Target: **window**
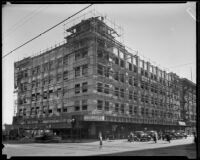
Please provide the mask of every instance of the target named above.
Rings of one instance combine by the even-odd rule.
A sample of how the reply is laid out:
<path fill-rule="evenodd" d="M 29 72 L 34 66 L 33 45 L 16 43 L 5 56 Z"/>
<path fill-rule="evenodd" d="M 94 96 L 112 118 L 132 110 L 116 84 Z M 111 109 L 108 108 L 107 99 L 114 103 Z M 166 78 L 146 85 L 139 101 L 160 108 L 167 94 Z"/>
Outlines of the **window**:
<path fill-rule="evenodd" d="M 115 112 L 119 112 L 119 104 L 117 103 L 115 103 Z"/>
<path fill-rule="evenodd" d="M 129 99 L 132 100 L 133 98 L 133 91 L 129 91 Z"/>
<path fill-rule="evenodd" d="M 88 75 L 88 65 L 86 64 L 82 66 L 82 75 L 84 76 Z"/>
<path fill-rule="evenodd" d="M 36 99 L 36 95 L 34 94 L 32 94 L 32 101 L 35 101 Z"/>
<path fill-rule="evenodd" d="M 134 72 L 137 73 L 137 68 L 134 64 Z"/>
<path fill-rule="evenodd" d="M 115 96 L 117 96 L 118 98 L 119 94 L 119 88 L 117 87 L 115 87 Z"/>
<path fill-rule="evenodd" d="M 118 81 L 119 79 L 119 72 L 115 72 L 114 75 L 114 79 Z"/>
<path fill-rule="evenodd" d="M 75 61 L 80 60 L 81 59 L 81 55 L 80 52 L 76 52 L 75 55 Z"/>
<path fill-rule="evenodd" d="M 97 53 L 97 57 L 101 59 L 102 57 L 103 59 L 103 52 L 100 50 L 98 50 Z"/>
<path fill-rule="evenodd" d="M 61 113 L 61 108 L 58 108 L 57 111 L 59 113 Z"/>
<path fill-rule="evenodd" d="M 144 115 L 144 108 L 141 108 L 141 115 Z"/>
<path fill-rule="evenodd" d="M 103 101 L 102 100 L 98 100 L 97 103 L 97 108 L 98 110 L 102 110 L 103 106 Z"/>
<path fill-rule="evenodd" d="M 133 106 L 131 105 L 129 105 L 129 114 L 132 115 L 133 113 Z"/>
<path fill-rule="evenodd" d="M 132 64 L 131 63 L 127 63 L 129 64 L 129 71 L 132 71 Z"/>
<path fill-rule="evenodd" d="M 80 84 L 75 84 L 75 94 L 81 93 L 80 92 Z"/>
<path fill-rule="evenodd" d="M 134 92 L 134 100 L 137 101 L 137 94 L 138 93 Z"/>
<path fill-rule="evenodd" d="M 51 76 L 49 76 L 49 84 L 53 83 L 53 77 Z"/>
<path fill-rule="evenodd" d="M 101 83 L 97 83 L 97 91 L 99 92 L 103 92 L 103 84 Z"/>
<path fill-rule="evenodd" d="M 49 97 L 52 98 L 53 98 L 53 90 L 49 90 Z"/>
<path fill-rule="evenodd" d="M 105 68 L 104 75 L 105 73 L 105 77 L 109 77 L 109 68 Z"/>
<path fill-rule="evenodd" d="M 137 80 L 138 79 L 134 78 L 134 86 L 137 86 L 138 85 Z"/>
<path fill-rule="evenodd" d="M 132 85 L 133 85 L 132 81 L 132 77 L 129 77 L 129 84 Z"/>
<path fill-rule="evenodd" d="M 138 108 L 136 107 L 134 107 L 134 114 L 137 114 L 138 110 Z"/>
<path fill-rule="evenodd" d="M 43 94 L 43 99 L 47 99 L 48 98 L 47 91 L 44 91 Z"/>
<path fill-rule="evenodd" d="M 57 81 L 60 82 L 62 78 L 62 76 L 63 75 L 59 74 L 57 76 Z"/>
<path fill-rule="evenodd" d="M 120 60 L 120 65 L 123 69 L 125 67 L 125 63 L 124 60 Z"/>
<path fill-rule="evenodd" d="M 49 109 L 49 113 L 52 113 L 52 109 Z"/>
<path fill-rule="evenodd" d="M 97 72 L 99 75 L 103 75 L 103 66 L 99 64 L 98 64 L 97 68 Z"/>
<path fill-rule="evenodd" d="M 50 60 L 49 65 L 50 70 L 54 69 L 54 63 L 55 62 L 51 61 Z"/>
<path fill-rule="evenodd" d="M 58 58 L 60 59 L 57 59 L 57 65 L 58 67 L 62 66 L 62 58 Z"/>
<path fill-rule="evenodd" d="M 81 76 L 80 75 L 80 67 L 76 67 L 75 70 L 75 77 Z"/>
<path fill-rule="evenodd" d="M 125 80 L 124 75 L 122 72 L 120 75 L 120 81 L 124 83 Z"/>
<path fill-rule="evenodd" d="M 124 113 L 124 104 L 121 104 L 120 110 L 123 115 Z"/>
<path fill-rule="evenodd" d="M 104 93 L 109 94 L 109 85 L 105 84 L 104 91 Z"/>
<path fill-rule="evenodd" d="M 79 111 L 80 109 L 80 101 L 75 101 L 74 104 L 75 111 Z"/>
<path fill-rule="evenodd" d="M 63 63 L 64 65 L 68 65 L 68 60 L 69 56 L 67 55 L 66 54 L 63 58 Z"/>
<path fill-rule="evenodd" d="M 67 112 L 67 107 L 64 107 L 63 110 L 63 112 Z"/>
<path fill-rule="evenodd" d="M 109 102 L 107 101 L 105 101 L 105 111 L 109 111 Z"/>
<path fill-rule="evenodd" d="M 144 71 L 141 67 L 141 75 L 143 76 L 144 75 Z"/>
<path fill-rule="evenodd" d="M 88 107 L 87 101 L 88 100 L 82 100 L 82 110 L 87 110 L 87 105 Z"/>
<path fill-rule="evenodd" d="M 119 60 L 116 56 L 115 59 L 115 64 L 119 65 Z"/>
<path fill-rule="evenodd" d="M 88 84 L 89 83 L 85 82 L 83 83 L 82 84 L 82 92 L 87 92 L 88 90 Z"/>
<path fill-rule="evenodd" d="M 68 71 L 64 71 L 63 74 L 63 78 L 64 80 L 68 80 Z"/>
<path fill-rule="evenodd" d="M 123 99 L 124 97 L 124 89 L 120 89 L 120 95 Z"/>
<path fill-rule="evenodd" d="M 145 111 L 146 115 L 147 117 L 149 115 L 149 111 L 147 107 Z"/>
<path fill-rule="evenodd" d="M 36 86 L 36 81 L 32 81 L 32 88 L 35 88 Z"/>

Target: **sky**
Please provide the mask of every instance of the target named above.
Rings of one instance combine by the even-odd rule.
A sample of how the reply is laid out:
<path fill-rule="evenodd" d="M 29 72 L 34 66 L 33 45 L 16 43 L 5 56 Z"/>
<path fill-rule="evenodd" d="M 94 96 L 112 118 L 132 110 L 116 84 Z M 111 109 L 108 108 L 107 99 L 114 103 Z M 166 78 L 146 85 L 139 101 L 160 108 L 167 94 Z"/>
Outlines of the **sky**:
<path fill-rule="evenodd" d="M 95 4 L 80 14 L 65 23 L 69 23 L 65 25 L 62 24 L 10 54 L 2 59 L 2 84 L 3 88 L 2 93 L 2 112 L 2 124 L 11 124 L 14 113 L 14 62 L 18 61 L 26 57 L 36 55 L 42 51 L 55 46 L 56 44 L 64 41 L 65 31 L 64 33 L 64 28 L 68 27 L 77 22 L 78 17 L 90 11 L 94 10 L 107 17 L 115 23 L 123 28 L 123 35 L 121 39 L 125 45 L 134 50 L 138 50 L 138 55 L 158 66 L 168 72 L 171 71 L 182 77 L 189 79 L 196 83 L 196 9 L 196 2 L 187 2 L 189 3 L 155 4 Z M 63 4 L 59 5 L 51 4 L 35 5 L 10 4 L 2 6 L 2 55 L 5 55 L 19 46 L 60 22 L 87 6 L 90 4 Z"/>

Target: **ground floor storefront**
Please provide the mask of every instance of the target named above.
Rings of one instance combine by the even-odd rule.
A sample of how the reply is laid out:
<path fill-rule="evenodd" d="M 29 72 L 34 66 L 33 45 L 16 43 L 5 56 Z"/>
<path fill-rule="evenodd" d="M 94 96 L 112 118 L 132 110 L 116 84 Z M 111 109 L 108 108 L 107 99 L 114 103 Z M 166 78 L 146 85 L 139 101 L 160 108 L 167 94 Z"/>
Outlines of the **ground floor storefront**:
<path fill-rule="evenodd" d="M 182 126 L 177 123 L 173 122 L 155 119 L 150 119 L 126 117 L 115 116 L 97 115 L 86 115 L 80 114 L 82 115 L 74 115 L 62 117 L 56 117 L 44 119 L 30 119 L 25 121 L 21 121 L 21 124 L 15 125 L 15 128 L 18 128 L 18 130 L 23 130 L 32 134 L 32 136 L 48 130 L 54 134 L 62 137 L 62 139 L 98 139 L 99 133 L 102 133 L 103 138 L 120 139 L 127 138 L 130 132 L 141 131 L 153 131 L 161 132 L 176 130 L 174 131 L 181 130 L 186 130 L 188 126 Z M 75 119 L 74 123 L 72 123 L 72 119 Z"/>

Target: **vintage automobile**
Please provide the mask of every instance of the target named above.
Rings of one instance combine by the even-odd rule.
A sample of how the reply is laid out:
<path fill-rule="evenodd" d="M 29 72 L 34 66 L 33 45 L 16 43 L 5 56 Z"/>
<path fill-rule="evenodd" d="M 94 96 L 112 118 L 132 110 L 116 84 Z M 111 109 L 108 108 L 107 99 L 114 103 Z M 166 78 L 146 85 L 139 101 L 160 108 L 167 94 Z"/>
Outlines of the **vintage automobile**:
<path fill-rule="evenodd" d="M 35 142 L 42 143 L 51 143 L 56 142 L 57 143 L 61 141 L 61 137 L 57 136 L 53 134 L 45 133 L 43 133 L 43 134 L 35 136 L 34 138 Z"/>
<path fill-rule="evenodd" d="M 135 131 L 135 133 L 136 137 L 140 140 L 138 141 L 150 141 L 151 140 L 151 136 L 146 133 L 142 131 Z"/>

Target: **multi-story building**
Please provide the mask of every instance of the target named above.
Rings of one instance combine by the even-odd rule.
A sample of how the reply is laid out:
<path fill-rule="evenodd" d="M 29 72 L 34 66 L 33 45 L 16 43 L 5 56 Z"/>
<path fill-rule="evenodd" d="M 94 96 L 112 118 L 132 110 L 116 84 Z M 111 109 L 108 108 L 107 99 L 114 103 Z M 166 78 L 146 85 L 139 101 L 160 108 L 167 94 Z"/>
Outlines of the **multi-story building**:
<path fill-rule="evenodd" d="M 196 132 L 196 85 L 192 82 L 187 79 L 183 78 L 185 79 L 181 79 L 181 101 L 180 99 L 181 105 L 181 118 L 186 124 L 186 129 L 187 133 L 192 134 L 194 132 Z"/>
<path fill-rule="evenodd" d="M 115 39 L 116 31 L 105 23 L 103 17 L 92 17 L 77 24 L 66 30 L 71 34 L 66 37 L 66 43 L 40 55 L 33 57 L 29 57 L 15 63 L 15 88 L 17 89 L 18 97 L 17 115 L 13 119 L 14 126 L 26 129 L 51 129 L 58 134 L 65 136 L 69 136 L 72 134 L 78 134 L 82 137 L 97 137 L 100 131 L 104 135 L 113 134 L 117 137 L 122 137 L 132 130 L 154 129 L 160 131 L 160 130 L 179 129 L 180 113 L 180 94 L 181 88 L 180 83 L 180 79 L 175 73 L 168 73 L 153 65 L 149 62 L 144 61 L 137 55 L 129 52 L 124 45 L 120 43 Z M 71 122 L 72 117 L 76 119 L 76 123 L 74 127 Z"/>

